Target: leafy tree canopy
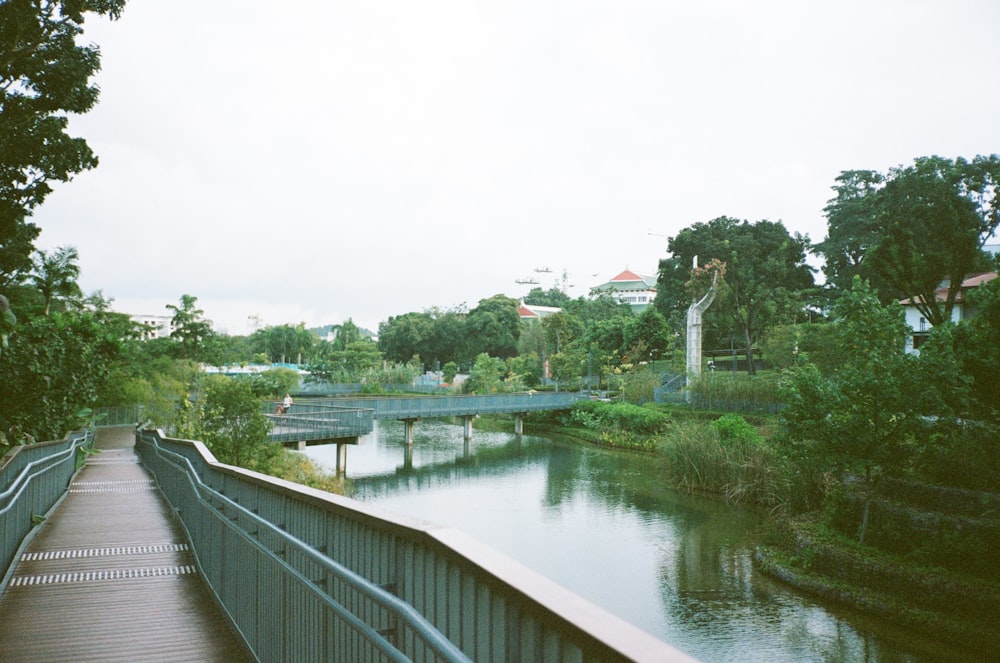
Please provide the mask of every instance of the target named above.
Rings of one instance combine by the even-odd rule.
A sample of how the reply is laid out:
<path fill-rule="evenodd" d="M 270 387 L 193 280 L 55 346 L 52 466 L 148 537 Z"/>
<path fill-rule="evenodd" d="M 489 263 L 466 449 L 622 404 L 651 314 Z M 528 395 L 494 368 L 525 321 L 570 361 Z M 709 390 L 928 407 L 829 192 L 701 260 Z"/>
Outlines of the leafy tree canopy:
<path fill-rule="evenodd" d="M 706 328 L 713 322 L 716 339 L 723 329 L 742 341 L 749 358 L 754 343 L 776 324 L 794 318 L 803 307 L 804 296 L 814 285 L 812 270 L 805 261 L 808 238 L 797 233 L 791 236 L 782 223 L 764 220 L 752 223 L 727 217 L 720 217 L 706 223 L 696 223 L 669 240 L 668 248 L 672 256 L 660 262 L 656 308 L 669 320 L 677 320 L 690 304 L 689 279 L 694 258 L 702 265 L 716 259 L 725 265 L 725 286 L 705 317 Z M 751 360 L 748 364 L 751 373 L 755 370 Z"/>
<path fill-rule="evenodd" d="M 826 260 L 825 272 L 829 283 L 839 289 L 846 289 L 855 275 L 868 280 L 876 287 L 882 302 L 911 298 L 931 325 L 938 325 L 949 319 L 962 282 L 967 274 L 990 269 L 990 263 L 980 249 L 1000 225 L 1000 207 L 996 204 L 1000 180 L 1000 156 L 976 156 L 972 161 L 933 156 L 917 158 L 912 165 L 895 167 L 884 174 L 869 170 L 845 171 L 837 178 L 836 195 L 825 209 L 828 220 L 828 237 L 816 247 Z M 948 283 L 944 301 L 939 301 L 936 292 L 943 282 Z"/>
<path fill-rule="evenodd" d="M 101 15 L 117 19 L 124 8 L 125 0 L 9 0 L 0 4 L 0 287 L 6 287 L 30 266 L 30 255 L 40 228 L 26 220 L 51 191 L 51 182 L 69 180 L 74 174 L 97 166 L 97 159 L 84 140 L 67 135 L 68 113 L 87 113 L 98 100 L 98 88 L 89 81 L 100 65 L 99 50 L 94 44 L 78 44 L 86 14 Z"/>

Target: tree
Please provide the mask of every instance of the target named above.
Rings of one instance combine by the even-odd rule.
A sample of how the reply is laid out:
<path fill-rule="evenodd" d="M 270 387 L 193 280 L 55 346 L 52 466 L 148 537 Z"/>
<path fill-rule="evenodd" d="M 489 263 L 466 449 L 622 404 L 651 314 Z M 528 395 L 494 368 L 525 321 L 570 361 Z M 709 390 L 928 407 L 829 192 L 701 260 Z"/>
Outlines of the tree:
<path fill-rule="evenodd" d="M 782 416 L 793 438 L 815 441 L 826 455 L 848 466 L 855 464 L 862 466 L 869 480 L 876 465 L 896 470 L 902 466 L 901 449 L 917 422 L 917 416 L 933 412 L 920 412 L 912 390 L 915 359 L 904 352 L 907 327 L 899 304 L 881 305 L 873 288 L 856 276 L 851 289 L 843 293 L 832 309 L 833 340 L 843 354 L 843 362 L 831 376 L 823 376 L 815 365 L 808 363 L 789 373 L 782 384 L 786 404 Z"/>
<path fill-rule="evenodd" d="M 379 325 L 378 340 L 378 346 L 388 360 L 396 362 L 405 362 L 415 355 L 424 356 L 433 338 L 434 328 L 434 321 L 430 314 L 424 313 L 410 312 L 402 315 L 390 317 Z"/>
<path fill-rule="evenodd" d="M 584 328 L 582 323 L 574 314 L 561 311 L 540 319 L 541 325 L 545 333 L 546 344 L 550 353 L 554 354 L 562 351 L 563 347 L 584 334 Z"/>
<path fill-rule="evenodd" d="M 198 359 L 198 352 L 199 344 L 207 337 L 212 334 L 211 323 L 203 319 L 204 311 L 196 307 L 197 297 L 185 294 L 180 298 L 180 306 L 174 305 L 166 305 L 167 309 L 173 311 L 172 324 L 173 328 L 170 337 L 179 341 L 183 358 Z"/>
<path fill-rule="evenodd" d="M 306 329 L 303 322 L 296 326 L 286 325 L 273 326 L 258 330 L 251 336 L 251 346 L 255 352 L 266 354 L 272 362 L 296 362 L 299 358 L 304 356 L 308 360 L 310 354 L 318 339 L 314 334 Z M 334 343 L 334 347 L 342 349 L 344 344 Z M 342 336 L 338 332 L 338 340 Z"/>
<path fill-rule="evenodd" d="M 517 309 L 518 302 L 503 295 L 499 294 L 480 301 L 476 308 L 469 312 L 466 321 L 470 346 L 481 353 L 502 359 L 516 355 L 521 322 Z"/>
<path fill-rule="evenodd" d="M 76 263 L 78 259 L 77 250 L 73 247 L 60 247 L 49 253 L 38 251 L 38 258 L 35 263 L 31 277 L 35 285 L 41 293 L 44 299 L 44 314 L 47 318 L 51 312 L 51 305 L 56 297 L 66 298 L 79 297 L 82 293 L 77 282 L 80 272 L 80 268 Z"/>
<path fill-rule="evenodd" d="M 480 353 L 477 357 L 469 376 L 464 385 L 465 391 L 473 393 L 494 393 L 500 390 L 507 372 L 507 368 L 503 360 L 499 358 L 492 357 L 485 353 Z"/>
<path fill-rule="evenodd" d="M 281 452 L 281 446 L 268 441 L 271 426 L 262 408 L 261 402 L 253 392 L 249 381 L 215 376 L 206 381 L 198 404 L 199 408 L 193 424 L 193 437 L 204 442 L 220 462 L 263 472 L 267 472 L 275 459 Z"/>
<path fill-rule="evenodd" d="M 636 360 L 645 359 L 656 360 L 663 357 L 673 350 L 673 339 L 670 328 L 662 314 L 654 307 L 650 306 L 645 310 L 626 327 L 624 335 L 625 346 L 631 349 L 636 348 L 641 344 L 646 349 L 647 357 L 639 357 L 633 350 L 629 352 Z"/>
<path fill-rule="evenodd" d="M 535 286 L 524 298 L 524 302 L 530 305 L 563 308 L 572 300 L 568 295 L 558 288 L 551 288 L 547 291 Z"/>
<path fill-rule="evenodd" d="M 827 280 L 840 288 L 855 275 L 868 279 L 878 287 L 882 302 L 910 298 L 930 324 L 936 326 L 948 320 L 965 276 L 977 270 L 987 271 L 990 264 L 980 249 L 1000 225 L 1000 211 L 996 199 L 1000 178 L 1000 156 L 976 156 L 971 162 L 961 158 L 952 160 L 934 156 L 917 158 L 912 165 L 893 168 L 884 176 L 872 171 L 844 171 L 838 178 L 837 195 L 826 208 L 829 237 L 816 247 L 827 260 Z M 944 282 L 945 301 L 938 301 L 937 292 Z"/>
<path fill-rule="evenodd" d="M 120 315 L 96 311 L 71 311 L 22 321 L 10 337 L 8 346 L 0 357 L 0 431 L 29 434 L 37 440 L 58 439 L 81 423 L 77 416 L 81 409 L 96 406 L 98 396 L 105 389 L 112 365 L 121 350 L 124 324 Z"/>
<path fill-rule="evenodd" d="M 51 191 L 51 182 L 69 180 L 75 174 L 97 166 L 97 158 L 83 139 L 67 135 L 68 113 L 85 114 L 96 104 L 99 89 L 89 81 L 100 65 L 99 49 L 93 44 L 85 45 L 77 43 L 86 15 L 93 14 L 118 19 L 126 0 L 11 0 L 0 4 L 0 288 L 9 285 L 19 272 L 29 269 L 33 242 L 41 229 L 26 220 Z"/>
<path fill-rule="evenodd" d="M 686 310 L 691 301 L 687 286 L 693 259 L 705 264 L 715 259 L 726 264 L 725 285 L 712 309 L 705 316 L 707 328 L 709 320 L 714 321 L 716 338 L 720 327 L 739 337 L 748 357 L 748 373 L 755 374 L 755 365 L 751 358 L 754 342 L 763 337 L 772 326 L 795 316 L 802 307 L 802 296 L 814 286 L 812 271 L 805 261 L 808 238 L 797 233 L 790 235 L 782 223 L 764 220 L 752 223 L 727 217 L 721 217 L 705 223 L 696 223 L 669 240 L 668 248 L 672 255 L 660 263 L 656 307 L 668 321 L 679 312 Z"/>

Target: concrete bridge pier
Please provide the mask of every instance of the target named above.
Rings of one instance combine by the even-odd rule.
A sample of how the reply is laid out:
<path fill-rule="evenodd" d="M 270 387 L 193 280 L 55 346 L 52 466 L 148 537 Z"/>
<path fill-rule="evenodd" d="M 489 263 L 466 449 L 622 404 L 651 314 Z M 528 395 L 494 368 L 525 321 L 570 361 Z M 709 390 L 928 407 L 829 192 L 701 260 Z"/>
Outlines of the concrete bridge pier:
<path fill-rule="evenodd" d="M 419 418 L 408 418 L 402 420 L 404 424 L 404 433 L 405 441 L 408 446 L 412 446 L 413 442 L 414 426 L 416 422 L 420 420 Z"/>
<path fill-rule="evenodd" d="M 473 428 L 472 427 L 472 422 L 476 415 L 466 415 L 462 417 L 463 423 L 463 439 L 467 442 L 471 441 Z"/>
<path fill-rule="evenodd" d="M 346 475 L 347 451 L 347 445 L 350 443 L 344 442 L 337 442 L 336 445 L 337 449 L 335 471 L 336 475 L 342 477 Z"/>
<path fill-rule="evenodd" d="M 526 413 L 514 413 L 514 433 L 517 435 L 523 435 L 523 430 L 524 418 L 526 415 Z"/>

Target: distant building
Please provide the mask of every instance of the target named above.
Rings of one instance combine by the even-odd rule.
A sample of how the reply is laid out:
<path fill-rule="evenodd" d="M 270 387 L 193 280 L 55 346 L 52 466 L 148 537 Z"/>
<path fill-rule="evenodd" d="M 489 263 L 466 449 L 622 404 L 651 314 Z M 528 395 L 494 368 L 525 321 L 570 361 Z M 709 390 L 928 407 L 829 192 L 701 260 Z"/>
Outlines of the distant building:
<path fill-rule="evenodd" d="M 618 300 L 629 305 L 634 313 L 641 313 L 652 304 L 656 296 L 657 276 L 638 274 L 627 269 L 605 283 L 591 288 L 591 295 L 595 296 L 606 293 Z"/>
<path fill-rule="evenodd" d="M 151 328 L 143 332 L 142 336 L 143 340 L 147 340 L 165 337 L 169 337 L 173 330 L 172 316 L 164 315 L 129 315 L 132 321 Z"/>
<path fill-rule="evenodd" d="M 521 300 L 517 310 L 522 321 L 535 321 L 561 311 L 559 307 L 553 307 L 530 305 Z"/>
<path fill-rule="evenodd" d="M 957 322 L 974 317 L 977 312 L 975 306 L 968 302 L 966 296 L 969 290 L 989 282 L 997 278 L 997 272 L 986 272 L 969 275 L 964 279 L 957 295 L 951 315 L 951 322 Z M 931 326 L 924 316 L 918 309 L 914 299 L 904 299 L 899 302 L 904 308 L 906 322 L 913 334 L 907 341 L 906 351 L 911 353 L 919 350 L 920 345 L 926 340 L 930 333 Z M 948 285 L 947 280 L 939 286 L 935 295 L 937 302 L 945 302 L 948 290 Z"/>

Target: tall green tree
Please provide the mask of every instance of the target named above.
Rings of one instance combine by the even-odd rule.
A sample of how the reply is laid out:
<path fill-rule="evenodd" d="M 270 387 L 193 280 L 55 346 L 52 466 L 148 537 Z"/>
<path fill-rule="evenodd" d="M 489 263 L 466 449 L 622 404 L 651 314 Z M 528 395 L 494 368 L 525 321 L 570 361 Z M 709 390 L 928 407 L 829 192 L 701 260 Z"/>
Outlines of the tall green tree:
<path fill-rule="evenodd" d="M 98 161 L 84 139 L 67 134 L 69 114 L 82 114 L 92 109 L 98 99 L 98 87 L 89 81 L 100 65 L 99 47 L 80 41 L 85 16 L 99 15 L 117 19 L 124 8 L 125 0 L 9 0 L 0 4 L 0 289 L 8 286 L 30 267 L 30 256 L 40 228 L 26 220 L 51 191 L 53 181 L 67 181 L 77 173 L 95 167 Z"/>
<path fill-rule="evenodd" d="M 479 304 L 469 312 L 466 321 L 470 346 L 480 353 L 485 353 L 492 357 L 503 359 L 517 355 L 517 343 L 520 333 L 521 320 L 517 310 L 518 301 L 499 294 L 486 299 L 480 300 Z"/>
<path fill-rule="evenodd" d="M 220 462 L 267 473 L 282 450 L 280 445 L 267 441 L 271 426 L 262 408 L 260 400 L 253 392 L 251 384 L 244 380 L 216 376 L 207 380 L 202 388 L 191 432 L 193 438 L 204 442 Z"/>
<path fill-rule="evenodd" d="M 828 237 L 816 247 L 826 260 L 825 269 L 829 283 L 842 288 L 856 274 L 877 286 L 882 302 L 910 298 L 932 326 L 949 320 L 963 280 L 968 274 L 989 269 L 990 263 L 981 249 L 1000 224 L 1000 210 L 996 198 L 1000 180 L 1000 155 L 976 156 L 972 161 L 933 156 L 916 158 L 912 165 L 892 168 L 884 175 L 871 171 L 845 171 L 837 178 L 836 197 L 827 205 Z M 946 290 L 942 302 L 936 294 L 943 282 Z"/>
<path fill-rule="evenodd" d="M 848 468 L 862 467 L 869 479 L 875 466 L 897 471 L 903 465 L 902 449 L 920 414 L 934 414 L 917 410 L 918 405 L 910 388 L 915 374 L 914 366 L 915 358 L 904 353 L 905 339 L 908 332 L 901 307 L 896 304 L 882 305 L 873 289 L 859 277 L 855 277 L 852 287 L 837 300 L 832 312 L 833 340 L 842 354 L 843 362 L 832 375 L 824 376 L 815 365 L 808 363 L 789 373 L 782 387 L 787 404 L 782 416 L 793 438 L 814 441 L 821 452 Z"/>
<path fill-rule="evenodd" d="M 812 270 L 806 263 L 806 251 L 809 244 L 808 237 L 789 233 L 782 223 L 763 220 L 753 223 L 728 217 L 720 217 L 706 223 L 697 223 L 685 229 L 669 240 L 668 248 L 672 256 L 660 262 L 656 307 L 667 320 L 676 319 L 691 304 L 687 283 L 691 277 L 691 266 L 695 257 L 701 265 L 716 259 L 726 264 L 725 286 L 705 317 L 707 327 L 709 320 L 715 321 L 717 338 L 719 328 L 727 329 L 740 341 L 750 359 L 755 341 L 763 337 L 772 326 L 793 318 L 803 308 L 804 295 L 814 287 Z M 752 375 L 756 371 L 753 360 L 748 362 L 748 370 Z"/>
<path fill-rule="evenodd" d="M 91 408 L 101 404 L 96 401 L 104 389 L 122 345 L 124 325 L 121 316 L 100 311 L 76 310 L 22 320 L 10 336 L 8 346 L 0 356 L 0 430 L 15 438 L 28 435 L 39 441 L 59 438 L 80 425 L 78 414 L 83 408 Z"/>
<path fill-rule="evenodd" d="M 51 252 L 39 251 L 31 275 L 31 279 L 44 298 L 44 316 L 50 316 L 52 303 L 57 298 L 67 298 L 80 297 L 82 293 L 77 282 L 80 274 L 80 269 L 77 263 L 78 259 L 78 253 L 75 247 L 59 247 Z"/>
<path fill-rule="evenodd" d="M 179 305 L 166 305 L 167 309 L 173 311 L 172 322 L 173 330 L 169 336 L 180 343 L 182 357 L 198 360 L 199 345 L 209 336 L 213 334 L 210 321 L 203 319 L 204 311 L 196 307 L 197 297 L 187 294 L 181 296 Z"/>

